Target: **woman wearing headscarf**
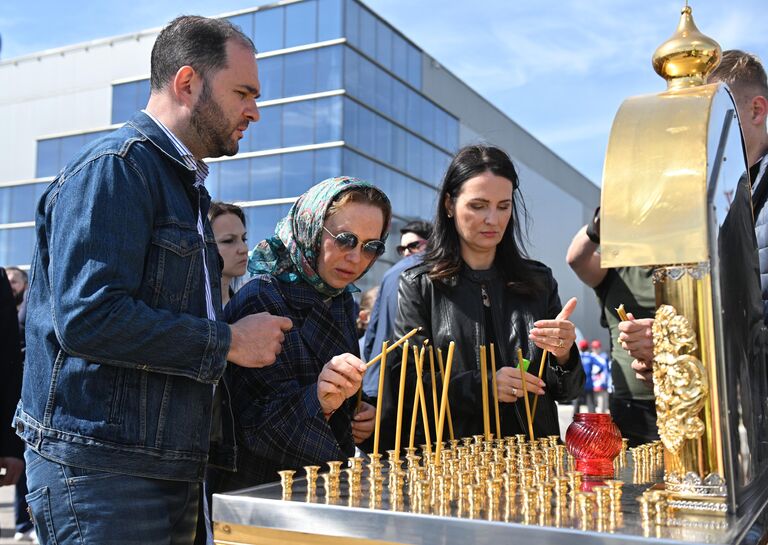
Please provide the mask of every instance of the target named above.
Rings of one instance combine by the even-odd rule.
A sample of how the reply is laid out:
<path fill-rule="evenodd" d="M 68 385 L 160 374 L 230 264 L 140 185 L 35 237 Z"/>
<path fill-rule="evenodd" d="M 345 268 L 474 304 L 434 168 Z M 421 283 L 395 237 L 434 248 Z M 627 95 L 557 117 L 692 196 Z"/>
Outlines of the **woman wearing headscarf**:
<path fill-rule="evenodd" d="M 362 180 L 342 177 L 325 180 L 312 187 L 300 197 L 276 227 L 274 236 L 259 243 L 253 252 L 247 269 L 255 276 L 231 300 L 225 312 L 227 321 L 235 321 L 246 315 L 261 312 L 290 317 L 294 326 L 286 335 L 283 350 L 274 365 L 254 370 L 230 365 L 224 376 L 230 391 L 238 450 L 237 473 L 226 475 L 218 490 L 238 488 L 278 480 L 277 471 L 345 459 L 354 454 L 355 443 L 367 439 L 373 428 L 373 408 L 368 404 L 356 416 L 354 395 L 360 387 L 365 366 L 359 358 L 355 309 L 352 293 L 357 290 L 353 283 L 366 273 L 383 251 L 391 215 L 390 201 L 381 190 Z"/>

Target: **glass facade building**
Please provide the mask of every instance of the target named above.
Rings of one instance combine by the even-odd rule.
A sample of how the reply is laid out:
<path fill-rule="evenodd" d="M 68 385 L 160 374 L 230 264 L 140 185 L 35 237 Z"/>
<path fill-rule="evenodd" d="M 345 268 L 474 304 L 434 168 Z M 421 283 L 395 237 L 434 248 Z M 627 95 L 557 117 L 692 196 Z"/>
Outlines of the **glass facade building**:
<path fill-rule="evenodd" d="M 397 258 L 393 249 L 399 239 L 399 226 L 413 218 L 432 218 L 437 190 L 442 173 L 459 144 L 459 120 L 422 93 L 422 52 L 396 30 L 356 0 L 305 0 L 294 3 L 256 8 L 227 17 L 256 43 L 262 93 L 259 103 L 261 119 L 246 131 L 236 156 L 209 160 L 210 173 L 206 184 L 214 199 L 240 203 L 246 210 L 248 236 L 252 243 L 271 235 L 277 220 L 285 214 L 296 197 L 316 182 L 334 175 L 351 175 L 372 181 L 390 196 L 393 206 L 392 238 L 386 254 L 359 285 L 362 289 L 377 283 L 383 271 Z M 48 183 L 82 145 L 120 126 L 135 112 L 146 105 L 150 90 L 147 76 L 117 81 L 111 85 L 111 126 L 75 133 L 37 138 L 35 179 L 4 184 L 0 189 L 0 264 L 29 264 L 34 242 L 34 206 Z"/>

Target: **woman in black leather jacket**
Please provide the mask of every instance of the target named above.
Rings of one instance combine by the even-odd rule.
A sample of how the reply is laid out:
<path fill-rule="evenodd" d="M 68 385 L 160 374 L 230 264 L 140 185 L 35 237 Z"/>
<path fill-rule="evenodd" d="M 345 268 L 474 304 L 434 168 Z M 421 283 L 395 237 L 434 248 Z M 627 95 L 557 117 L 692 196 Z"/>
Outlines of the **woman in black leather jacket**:
<path fill-rule="evenodd" d="M 575 306 L 574 298 L 562 309 L 555 280 L 550 269 L 541 263 L 527 259 L 523 248 L 520 210 L 524 210 L 514 166 L 506 153 L 496 147 L 476 145 L 460 149 L 447 170 L 439 197 L 434 229 L 423 263 L 402 273 L 399 290 L 399 307 L 395 330 L 397 338 L 418 325 L 424 328 L 418 342 L 427 339 L 444 352 L 451 340 L 457 342 L 448 392 L 456 438 L 484 433 L 479 364 L 479 346 L 495 344 L 502 435 L 528 434 L 520 373 L 516 367 L 518 347 L 530 362 L 529 373 L 524 373 L 528 392 L 540 394 L 534 425 L 535 436 L 560 435 L 555 401 L 571 401 L 581 392 L 585 378 L 575 340 L 575 327 L 567 318 Z M 490 358 L 488 377 L 491 428 L 495 434 Z M 537 378 L 543 349 L 549 351 L 541 381 Z M 408 371 L 409 391 L 415 384 L 415 370 L 411 362 Z M 430 373 L 424 372 L 425 392 L 431 392 Z M 395 364 L 390 375 L 395 382 L 399 376 L 399 363 Z"/>

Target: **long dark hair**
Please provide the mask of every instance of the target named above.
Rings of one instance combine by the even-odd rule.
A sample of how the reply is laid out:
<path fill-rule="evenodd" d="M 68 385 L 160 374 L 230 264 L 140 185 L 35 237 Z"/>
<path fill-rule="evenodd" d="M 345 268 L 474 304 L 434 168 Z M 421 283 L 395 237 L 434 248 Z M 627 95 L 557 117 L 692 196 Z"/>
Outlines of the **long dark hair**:
<path fill-rule="evenodd" d="M 438 199 L 433 231 L 428 243 L 424 262 L 431 266 L 429 276 L 434 280 L 445 281 L 458 274 L 462 266 L 459 236 L 453 219 L 448 217 L 445 204 L 447 196 L 454 200 L 458 197 L 465 181 L 487 172 L 507 179 L 513 183 L 512 215 L 496 251 L 495 264 L 500 270 L 509 289 L 516 293 L 529 294 L 542 290 L 544 286 L 541 275 L 528 259 L 524 245 L 528 221 L 527 211 L 519 188 L 519 180 L 515 167 L 507 154 L 497 147 L 479 144 L 464 147 L 455 155 L 445 174 Z"/>

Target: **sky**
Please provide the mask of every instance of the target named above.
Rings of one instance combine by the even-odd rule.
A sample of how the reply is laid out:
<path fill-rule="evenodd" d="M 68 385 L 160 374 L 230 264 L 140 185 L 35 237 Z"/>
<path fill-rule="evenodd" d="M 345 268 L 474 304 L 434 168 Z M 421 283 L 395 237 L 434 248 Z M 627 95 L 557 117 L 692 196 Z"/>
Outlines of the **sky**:
<path fill-rule="evenodd" d="M 666 83 L 652 71 L 651 58 L 654 50 L 674 32 L 684 0 L 476 0 L 472 2 L 436 0 L 365 0 L 366 4 L 439 62 L 599 186 L 612 121 L 623 100 L 631 96 L 664 91 Z M 38 0 L 32 4 L 19 0 L 0 0 L 1 60 L 52 48 L 161 26 L 179 14 L 217 15 L 266 3 L 260 0 L 132 0 L 128 3 L 102 0 Z M 757 54 L 768 66 L 768 34 L 762 25 L 768 8 L 768 0 L 689 0 L 696 24 L 702 32 L 718 41 L 723 49 L 739 48 Z"/>

